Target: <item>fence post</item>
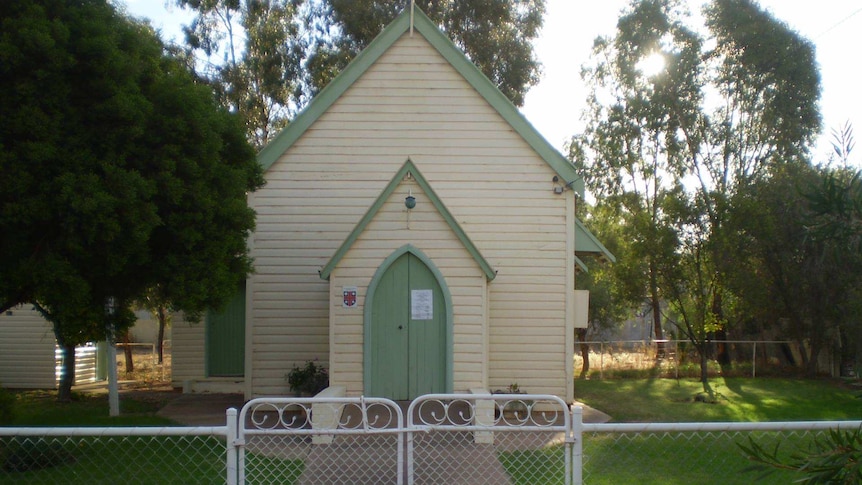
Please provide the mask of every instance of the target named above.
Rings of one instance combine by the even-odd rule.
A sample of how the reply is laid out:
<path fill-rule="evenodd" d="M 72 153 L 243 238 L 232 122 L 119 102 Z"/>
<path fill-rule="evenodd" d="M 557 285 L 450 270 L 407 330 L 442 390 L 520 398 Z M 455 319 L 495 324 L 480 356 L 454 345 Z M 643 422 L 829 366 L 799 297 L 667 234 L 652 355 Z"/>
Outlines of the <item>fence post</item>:
<path fill-rule="evenodd" d="M 603 379 L 603 371 L 604 351 L 604 342 L 603 340 L 600 344 L 600 379 Z"/>
<path fill-rule="evenodd" d="M 568 439 L 571 440 L 571 467 L 572 465 L 571 476 L 566 476 L 567 482 L 576 485 L 583 485 L 583 434 L 582 430 L 583 426 L 583 406 L 571 405 L 571 411 L 570 430 L 567 430 Z"/>
<path fill-rule="evenodd" d="M 756 344 L 757 344 L 756 340 L 753 344 L 752 365 L 752 377 L 755 378 L 756 376 Z"/>
<path fill-rule="evenodd" d="M 238 474 L 237 463 L 237 453 L 238 425 L 237 410 L 233 408 L 226 409 L 226 424 L 227 428 L 226 439 L 226 471 L 227 475 L 226 480 L 226 485 L 237 485 Z"/>

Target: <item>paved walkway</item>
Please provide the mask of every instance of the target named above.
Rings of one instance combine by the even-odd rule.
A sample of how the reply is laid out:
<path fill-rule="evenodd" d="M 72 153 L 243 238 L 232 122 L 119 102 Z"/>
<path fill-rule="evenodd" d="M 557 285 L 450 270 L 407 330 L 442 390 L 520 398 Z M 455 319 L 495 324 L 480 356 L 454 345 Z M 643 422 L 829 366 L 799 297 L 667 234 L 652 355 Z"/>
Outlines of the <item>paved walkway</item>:
<path fill-rule="evenodd" d="M 244 395 L 238 394 L 204 393 L 206 394 L 184 394 L 170 401 L 158 411 L 157 415 L 170 419 L 180 424 L 190 426 L 222 426 L 226 424 L 226 410 L 233 407 L 239 412 L 245 402 Z"/>

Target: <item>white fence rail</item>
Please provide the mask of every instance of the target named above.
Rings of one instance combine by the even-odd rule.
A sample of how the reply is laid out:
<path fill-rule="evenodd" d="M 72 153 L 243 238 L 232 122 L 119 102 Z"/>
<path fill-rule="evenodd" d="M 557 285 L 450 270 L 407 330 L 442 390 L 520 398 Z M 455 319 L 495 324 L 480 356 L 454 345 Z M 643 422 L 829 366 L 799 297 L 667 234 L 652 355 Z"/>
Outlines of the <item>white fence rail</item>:
<path fill-rule="evenodd" d="M 534 395 L 459 394 L 422 396 L 409 404 L 370 398 L 278 398 L 250 400 L 240 412 L 228 410 L 225 427 L 0 428 L 0 483 L 79 484 L 112 483 L 137 484 L 186 483 L 277 484 L 538 484 L 695 483 L 748 484 L 762 477 L 744 471 L 749 465 L 738 446 L 752 439 L 770 449 L 780 442 L 790 453 L 835 429 L 859 429 L 862 421 L 735 423 L 582 423 L 582 408 L 568 406 L 556 396 Z M 800 477 L 781 471 L 757 483 L 788 484 Z"/>

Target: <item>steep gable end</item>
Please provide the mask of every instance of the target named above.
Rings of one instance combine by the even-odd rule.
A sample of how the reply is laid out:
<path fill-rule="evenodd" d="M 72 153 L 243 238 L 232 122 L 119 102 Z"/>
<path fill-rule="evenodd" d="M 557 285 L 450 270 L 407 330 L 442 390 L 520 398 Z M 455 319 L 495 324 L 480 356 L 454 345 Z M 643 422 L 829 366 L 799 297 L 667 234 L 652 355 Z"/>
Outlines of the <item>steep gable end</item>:
<path fill-rule="evenodd" d="M 408 159 L 383 190 L 378 197 L 325 266 L 319 271 L 322 279 L 328 280 L 332 272 L 360 235 L 374 218 L 383 205 L 396 189 L 404 178 L 408 176 L 412 177 L 425 193 L 433 205 L 484 273 L 489 282 L 496 277 L 496 272 L 483 256 L 436 194 L 412 161 Z"/>
<path fill-rule="evenodd" d="M 391 24 L 326 87 L 314 99 L 305 110 L 259 153 L 258 159 L 265 170 L 269 169 L 317 120 L 400 38 L 407 33 L 421 35 L 501 116 L 512 128 L 567 184 L 583 196 L 584 184 L 571 163 L 546 141 L 505 96 L 437 27 L 424 13 L 417 9 L 412 17 L 412 31 L 410 10 L 406 10 Z"/>

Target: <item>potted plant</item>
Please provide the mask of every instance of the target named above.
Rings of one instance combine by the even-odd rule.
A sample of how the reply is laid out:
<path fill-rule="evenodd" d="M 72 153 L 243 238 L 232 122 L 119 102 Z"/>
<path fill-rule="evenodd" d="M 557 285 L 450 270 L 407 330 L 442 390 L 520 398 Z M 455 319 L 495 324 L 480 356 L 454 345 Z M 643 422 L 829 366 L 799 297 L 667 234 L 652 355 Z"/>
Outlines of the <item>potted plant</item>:
<path fill-rule="evenodd" d="M 308 361 L 301 367 L 295 365 L 286 376 L 290 390 L 297 396 L 313 396 L 325 389 L 329 386 L 329 379 L 327 369 L 315 361 Z"/>

